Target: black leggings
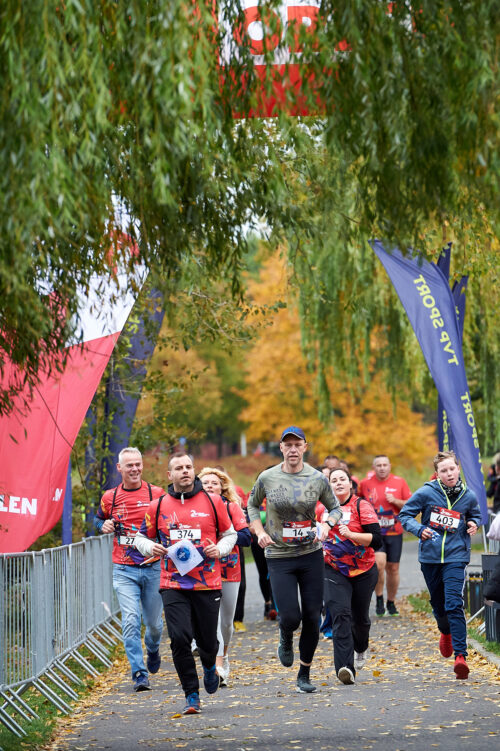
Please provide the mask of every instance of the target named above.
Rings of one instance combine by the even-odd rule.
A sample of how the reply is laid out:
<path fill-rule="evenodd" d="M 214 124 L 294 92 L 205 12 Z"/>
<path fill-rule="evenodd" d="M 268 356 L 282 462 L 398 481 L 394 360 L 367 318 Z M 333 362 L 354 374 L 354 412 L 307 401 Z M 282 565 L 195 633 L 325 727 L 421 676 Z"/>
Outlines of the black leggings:
<path fill-rule="evenodd" d="M 280 626 L 284 633 L 290 634 L 297 629 L 302 621 L 302 628 L 299 644 L 299 652 L 301 661 L 307 664 L 312 662 L 319 638 L 319 625 L 323 601 L 324 558 L 322 549 L 311 553 L 294 557 L 267 559 L 273 594 L 279 612 Z"/>
<path fill-rule="evenodd" d="M 238 546 L 240 557 L 240 561 L 241 577 L 236 606 L 233 620 L 236 621 L 243 622 L 244 618 L 244 607 L 246 591 L 246 582 L 245 559 L 245 547 Z"/>
<path fill-rule="evenodd" d="M 259 578 L 259 584 L 265 603 L 273 602 L 273 598 L 272 594 L 267 561 L 264 551 L 256 541 L 256 537 L 252 537 L 251 550 L 257 567 Z"/>

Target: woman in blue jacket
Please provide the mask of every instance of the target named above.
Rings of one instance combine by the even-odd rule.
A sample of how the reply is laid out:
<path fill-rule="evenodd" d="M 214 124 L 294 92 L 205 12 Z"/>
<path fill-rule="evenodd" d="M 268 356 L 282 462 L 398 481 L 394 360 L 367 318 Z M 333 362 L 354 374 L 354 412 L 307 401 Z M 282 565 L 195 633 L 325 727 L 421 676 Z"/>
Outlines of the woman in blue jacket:
<path fill-rule="evenodd" d="M 480 509 L 475 495 L 460 478 L 460 467 L 454 451 L 442 451 L 435 456 L 434 462 L 437 478 L 416 491 L 399 512 L 399 520 L 404 528 L 420 538 L 419 549 L 419 563 L 429 591 L 434 616 L 441 634 L 438 646 L 443 657 L 450 657 L 454 652 L 455 658 L 454 671 L 458 679 L 466 679 L 470 673 L 466 662 L 467 650 L 467 634 L 463 598 L 465 570 L 470 558 L 470 536 L 476 534 L 481 518 Z M 421 522 L 414 519 L 421 513 Z"/>

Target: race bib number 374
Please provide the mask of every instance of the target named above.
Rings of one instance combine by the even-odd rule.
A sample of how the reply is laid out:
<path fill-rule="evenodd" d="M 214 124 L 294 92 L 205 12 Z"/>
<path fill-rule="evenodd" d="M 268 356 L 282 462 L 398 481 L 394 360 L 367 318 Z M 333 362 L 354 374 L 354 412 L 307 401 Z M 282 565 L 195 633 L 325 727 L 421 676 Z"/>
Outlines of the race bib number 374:
<path fill-rule="evenodd" d="M 201 542 L 201 528 L 181 528 L 179 529 L 170 529 L 170 541 L 176 542 L 182 540 L 189 540 L 194 543 L 195 542 Z"/>

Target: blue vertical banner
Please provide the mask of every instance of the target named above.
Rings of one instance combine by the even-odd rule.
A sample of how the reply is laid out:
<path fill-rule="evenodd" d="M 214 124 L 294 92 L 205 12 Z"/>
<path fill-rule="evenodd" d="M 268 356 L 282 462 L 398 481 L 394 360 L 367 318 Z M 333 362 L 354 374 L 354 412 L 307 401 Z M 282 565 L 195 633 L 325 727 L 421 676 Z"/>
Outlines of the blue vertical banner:
<path fill-rule="evenodd" d="M 380 241 L 371 241 L 371 245 L 389 276 L 401 301 L 416 335 L 447 415 L 453 434 L 457 454 L 460 459 L 466 482 L 476 495 L 481 509 L 483 524 L 488 517 L 485 488 L 478 439 L 463 359 L 460 330 L 455 307 L 455 301 L 447 279 L 437 266 L 416 255 L 403 256 L 397 248 L 387 252 Z"/>
<path fill-rule="evenodd" d="M 135 415 L 148 365 L 156 345 L 156 340 L 164 317 L 163 298 L 158 289 L 149 291 L 146 312 L 141 316 L 136 313 L 134 306 L 120 336 L 128 336 L 130 345 L 127 357 L 130 371 L 125 384 L 116 372 L 112 372 L 106 385 L 107 402 L 106 406 L 107 416 L 110 427 L 104 438 L 107 457 L 103 462 L 101 474 L 102 482 L 101 491 L 114 487 L 122 480 L 116 468 L 116 464 L 120 450 L 129 445 L 130 436 Z M 148 320 L 146 325 L 146 315 Z"/>

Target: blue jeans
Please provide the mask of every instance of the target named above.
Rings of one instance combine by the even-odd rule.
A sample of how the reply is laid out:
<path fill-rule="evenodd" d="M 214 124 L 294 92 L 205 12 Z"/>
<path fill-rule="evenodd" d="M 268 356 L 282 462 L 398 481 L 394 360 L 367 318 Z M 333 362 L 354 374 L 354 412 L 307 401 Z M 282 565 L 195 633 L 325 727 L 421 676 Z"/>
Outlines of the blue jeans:
<path fill-rule="evenodd" d="M 141 636 L 141 615 L 146 627 L 145 638 L 145 644 L 148 651 L 154 653 L 159 649 L 163 626 L 162 616 L 163 604 L 159 593 L 160 577 L 160 561 L 151 566 L 143 567 L 131 565 L 113 564 L 113 585 L 120 605 L 122 620 L 122 632 L 125 650 L 129 661 L 133 679 L 138 671 L 147 675 L 147 671 L 144 661 Z"/>
<path fill-rule="evenodd" d="M 440 632 L 444 634 L 452 634 L 452 644 L 455 656 L 462 654 L 465 658 L 467 654 L 467 630 L 464 609 L 463 593 L 465 578 L 465 570 L 467 563 L 447 562 L 434 564 L 421 563 L 421 568 L 429 591 L 432 610 Z"/>

